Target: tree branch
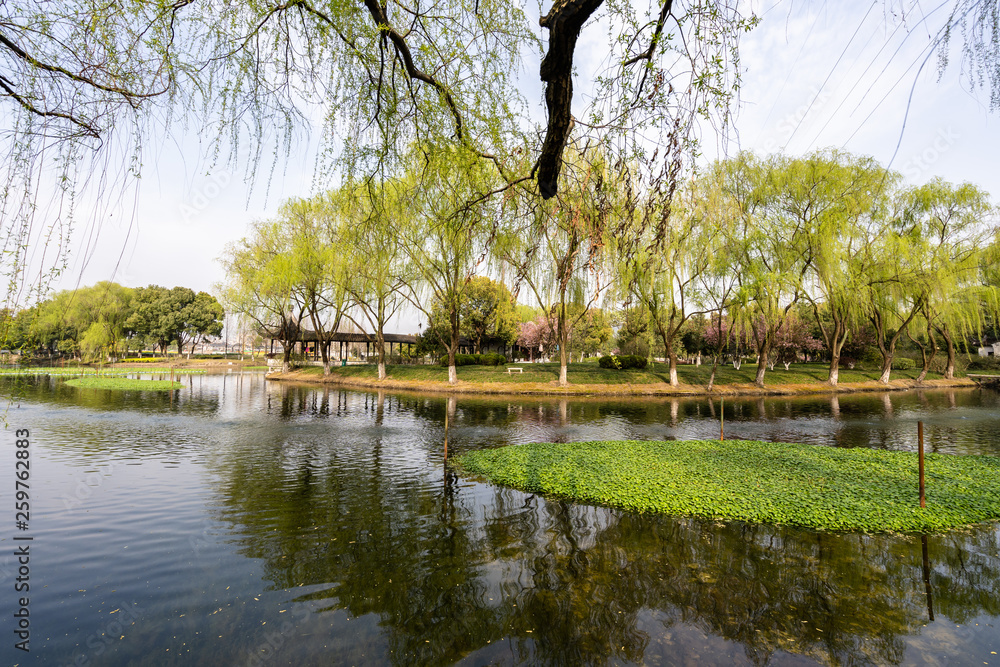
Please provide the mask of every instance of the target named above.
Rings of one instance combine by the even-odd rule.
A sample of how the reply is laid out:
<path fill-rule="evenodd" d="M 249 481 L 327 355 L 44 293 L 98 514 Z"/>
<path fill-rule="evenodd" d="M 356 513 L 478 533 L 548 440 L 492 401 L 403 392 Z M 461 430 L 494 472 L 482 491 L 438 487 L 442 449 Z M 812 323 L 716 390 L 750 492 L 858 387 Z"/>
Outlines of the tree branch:
<path fill-rule="evenodd" d="M 540 79 L 547 83 L 545 94 L 549 116 L 547 130 L 537 164 L 539 189 L 543 199 L 549 199 L 558 193 L 558 177 L 561 170 L 563 150 L 572 125 L 571 105 L 573 92 L 572 81 L 573 58 L 577 39 L 582 26 L 604 0 L 568 0 L 554 5 L 548 14 L 540 19 L 540 25 L 549 30 L 549 49 L 541 64 Z"/>

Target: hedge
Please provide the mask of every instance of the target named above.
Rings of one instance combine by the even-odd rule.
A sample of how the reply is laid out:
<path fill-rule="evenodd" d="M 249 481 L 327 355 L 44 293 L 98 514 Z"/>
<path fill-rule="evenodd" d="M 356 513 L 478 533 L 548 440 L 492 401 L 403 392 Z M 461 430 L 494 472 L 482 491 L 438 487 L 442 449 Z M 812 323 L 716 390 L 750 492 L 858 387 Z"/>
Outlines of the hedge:
<path fill-rule="evenodd" d="M 642 369 L 646 368 L 648 361 L 646 357 L 638 355 L 608 355 L 600 357 L 598 363 L 601 368 L 622 370 L 633 369 Z"/>
<path fill-rule="evenodd" d="M 455 365 L 460 366 L 473 365 L 498 366 L 508 363 L 507 359 L 504 355 L 497 353 L 485 353 L 481 354 L 455 354 Z M 439 364 L 445 367 L 449 366 L 447 354 L 439 359 Z"/>

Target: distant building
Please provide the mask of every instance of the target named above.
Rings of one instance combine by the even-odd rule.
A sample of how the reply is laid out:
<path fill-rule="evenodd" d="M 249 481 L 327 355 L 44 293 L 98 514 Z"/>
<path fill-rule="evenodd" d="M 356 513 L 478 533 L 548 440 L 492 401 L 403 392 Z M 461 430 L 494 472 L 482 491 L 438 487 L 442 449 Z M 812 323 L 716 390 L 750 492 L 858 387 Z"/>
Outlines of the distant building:
<path fill-rule="evenodd" d="M 1000 341 L 999 341 L 992 344 L 992 346 L 982 347 L 978 347 L 978 353 L 980 357 L 996 356 L 1000 356 Z"/>

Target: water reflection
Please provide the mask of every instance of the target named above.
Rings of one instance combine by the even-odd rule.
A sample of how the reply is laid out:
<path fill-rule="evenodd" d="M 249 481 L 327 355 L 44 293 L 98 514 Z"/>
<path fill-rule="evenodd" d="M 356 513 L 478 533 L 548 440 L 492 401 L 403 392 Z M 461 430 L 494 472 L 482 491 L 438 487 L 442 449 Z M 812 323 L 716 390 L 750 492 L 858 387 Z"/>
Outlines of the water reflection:
<path fill-rule="evenodd" d="M 473 449 L 529 441 L 628 438 L 717 438 L 723 412 L 727 438 L 800 441 L 829 446 L 915 448 L 917 419 L 924 421 L 926 442 L 932 451 L 1000 454 L 996 394 L 976 390 L 738 400 L 674 399 L 486 399 L 267 384 L 258 374 L 187 377 L 171 402 L 153 393 L 79 392 L 47 378 L 25 386 L 50 484 L 90 479 L 80 471 L 126 462 L 135 468 L 108 467 L 71 512 L 62 513 L 55 499 L 45 511 L 48 575 L 37 610 L 58 632 L 49 642 L 60 664 L 71 664 L 124 597 L 146 610 L 99 664 L 439 665 L 444 664 L 746 664 L 983 664 L 1000 642 L 1000 532 L 995 525 L 930 537 L 826 534 L 788 528 L 649 516 L 563 502 L 457 478 L 446 466 L 446 458 Z"/>
<path fill-rule="evenodd" d="M 385 637 L 388 649 L 379 659 L 393 664 L 512 663 L 541 664 L 774 664 L 793 654 L 824 664 L 903 664 L 910 643 L 938 613 L 951 626 L 976 617 L 1000 615 L 1000 534 L 995 525 L 943 536 L 913 537 L 826 534 L 778 527 L 642 516 L 561 502 L 430 473 L 445 459 L 444 442 L 456 450 L 523 440 L 545 428 L 554 439 L 565 439 L 592 424 L 623 423 L 623 431 L 654 424 L 657 428 L 698 429 L 712 411 L 709 403 L 679 400 L 617 404 L 559 399 L 533 403 L 343 392 L 341 416 L 367 414 L 329 440 L 300 435 L 294 441 L 239 444 L 211 466 L 220 475 L 221 504 L 216 518 L 233 525 L 242 554 L 263 560 L 265 576 L 278 589 L 309 588 L 295 600 L 319 614 L 342 609 L 354 617 L 376 616 L 368 631 Z M 885 398 L 837 399 L 842 415 L 834 416 L 830 399 L 726 402 L 726 420 L 737 430 L 762 427 L 758 422 L 794 419 L 842 421 L 852 414 L 872 420 L 871 406 L 884 414 Z M 281 418 L 315 417 L 324 413 L 305 396 L 332 393 L 289 387 L 281 404 Z M 959 397 L 947 394 L 889 398 L 897 417 L 917 408 L 958 407 Z M 888 427 L 882 436 L 864 435 L 866 444 L 896 444 Z M 958 628 L 950 635 L 955 642 L 970 641 Z M 398 431 L 422 436 L 400 439 Z M 395 415 L 391 433 L 386 414 Z"/>

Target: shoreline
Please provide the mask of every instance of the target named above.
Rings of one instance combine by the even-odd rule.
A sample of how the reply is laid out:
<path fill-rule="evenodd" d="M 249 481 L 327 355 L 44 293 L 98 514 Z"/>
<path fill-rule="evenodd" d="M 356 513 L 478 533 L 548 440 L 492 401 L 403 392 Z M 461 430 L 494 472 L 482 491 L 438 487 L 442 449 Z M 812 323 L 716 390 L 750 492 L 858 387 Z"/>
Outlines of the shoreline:
<path fill-rule="evenodd" d="M 265 376 L 268 381 L 315 385 L 332 385 L 358 389 L 379 390 L 420 391 L 448 394 L 476 395 L 535 396 L 659 396 L 670 397 L 703 396 L 792 396 L 947 388 L 972 388 L 978 386 L 974 381 L 964 378 L 926 380 L 922 382 L 910 379 L 899 379 L 883 385 L 877 381 L 842 383 L 835 387 L 819 382 L 812 384 L 778 385 L 762 388 L 752 384 L 715 385 L 710 392 L 706 386 L 682 384 L 675 388 L 666 383 L 634 384 L 573 384 L 562 388 L 552 383 L 501 384 L 461 381 L 454 385 L 440 381 L 381 380 L 365 378 L 345 378 L 334 375 L 324 377 L 298 371 L 291 371 L 287 373 L 270 372 Z"/>

